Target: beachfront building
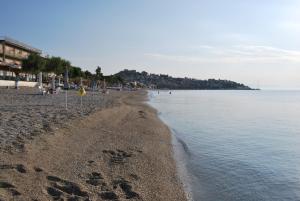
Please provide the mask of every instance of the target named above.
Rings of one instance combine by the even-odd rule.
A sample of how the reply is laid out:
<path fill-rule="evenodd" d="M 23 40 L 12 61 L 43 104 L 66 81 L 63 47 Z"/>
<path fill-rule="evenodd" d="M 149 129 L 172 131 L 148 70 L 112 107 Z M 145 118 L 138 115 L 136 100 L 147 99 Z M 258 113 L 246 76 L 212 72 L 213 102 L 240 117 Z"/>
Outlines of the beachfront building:
<path fill-rule="evenodd" d="M 43 52 L 42 51 L 36 48 L 30 46 L 26 44 L 10 38 L 8 37 L 0 37 L 0 80 L 13 78 L 18 73 L 19 73 L 22 67 L 22 60 L 27 58 L 29 55 L 33 53 L 40 54 Z M 26 79 L 28 79 L 27 76 Z"/>

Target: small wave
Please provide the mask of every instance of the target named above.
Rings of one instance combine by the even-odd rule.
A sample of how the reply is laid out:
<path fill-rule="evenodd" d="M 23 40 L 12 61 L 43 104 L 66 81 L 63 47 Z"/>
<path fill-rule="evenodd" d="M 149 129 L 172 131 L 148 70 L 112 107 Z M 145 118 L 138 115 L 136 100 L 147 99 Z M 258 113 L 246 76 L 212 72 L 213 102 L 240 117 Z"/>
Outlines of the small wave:
<path fill-rule="evenodd" d="M 178 137 L 176 130 L 172 129 L 172 131 L 174 134 L 174 136 L 179 144 L 182 146 L 184 152 L 185 152 L 189 157 L 191 154 L 190 150 L 188 146 L 182 139 Z"/>
<path fill-rule="evenodd" d="M 181 139 L 180 138 L 176 136 L 176 131 L 173 129 L 171 129 L 172 134 L 173 132 L 172 138 L 174 150 L 174 157 L 176 161 L 177 168 L 179 175 L 181 182 L 182 180 L 183 187 L 185 191 L 186 195 L 188 201 L 193 201 L 193 197 L 192 190 L 190 174 L 187 169 L 187 155 L 189 158 L 190 154 L 191 154 L 187 144 Z"/>
<path fill-rule="evenodd" d="M 177 137 L 176 137 L 179 143 L 182 145 L 183 149 L 187 155 L 188 154 L 190 157 L 191 153 L 189 149 L 187 144 L 181 139 Z"/>

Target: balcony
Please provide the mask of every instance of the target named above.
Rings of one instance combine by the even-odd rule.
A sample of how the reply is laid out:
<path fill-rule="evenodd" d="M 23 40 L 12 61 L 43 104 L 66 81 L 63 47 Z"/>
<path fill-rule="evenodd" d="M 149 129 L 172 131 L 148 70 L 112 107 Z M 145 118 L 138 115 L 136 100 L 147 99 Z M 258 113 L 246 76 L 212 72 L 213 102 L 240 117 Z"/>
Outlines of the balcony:
<path fill-rule="evenodd" d="M 13 52 L 15 51 L 5 51 L 5 56 L 8 57 L 20 60 L 21 60 L 25 59 L 29 56 L 20 54 Z M 3 54 L 4 53 L 0 52 L 0 56 L 3 56 Z"/>

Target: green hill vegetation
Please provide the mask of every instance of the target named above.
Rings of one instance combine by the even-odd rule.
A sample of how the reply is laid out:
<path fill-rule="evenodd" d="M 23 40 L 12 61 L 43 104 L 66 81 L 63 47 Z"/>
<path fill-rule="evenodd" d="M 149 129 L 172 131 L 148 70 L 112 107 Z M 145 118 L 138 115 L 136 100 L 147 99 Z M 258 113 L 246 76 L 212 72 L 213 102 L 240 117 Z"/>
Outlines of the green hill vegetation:
<path fill-rule="evenodd" d="M 243 84 L 227 80 L 214 79 L 202 80 L 187 78 L 175 78 L 168 75 L 160 74 L 150 74 L 144 71 L 142 72 L 138 72 L 134 70 L 128 70 L 126 69 L 114 75 L 121 78 L 125 82 L 137 82 L 148 87 L 153 86 L 158 89 L 199 89 L 206 90 L 204 89 L 211 90 L 251 90 L 251 88 Z"/>
<path fill-rule="evenodd" d="M 144 71 L 142 72 L 138 72 L 135 70 L 130 70 L 126 69 L 115 74 L 111 75 L 104 76 L 99 66 L 94 73 L 90 73 L 92 72 L 86 70 L 84 71 L 79 67 L 72 66 L 70 62 L 66 60 L 59 57 L 48 57 L 44 58 L 37 54 L 33 54 L 23 61 L 23 66 L 22 71 L 28 73 L 36 74 L 40 72 L 50 73 L 51 72 L 57 75 L 64 75 L 67 71 L 71 81 L 78 83 L 81 77 L 87 82 L 91 84 L 96 81 L 101 81 L 105 80 L 108 85 L 112 86 L 127 85 L 133 87 L 135 86 L 131 83 L 137 83 L 139 87 L 144 87 L 162 89 L 185 89 L 230 90 L 251 90 L 251 88 L 243 84 L 228 80 L 212 79 L 205 80 L 201 80 L 189 78 L 176 78 L 168 75 L 162 74 L 150 74 Z"/>

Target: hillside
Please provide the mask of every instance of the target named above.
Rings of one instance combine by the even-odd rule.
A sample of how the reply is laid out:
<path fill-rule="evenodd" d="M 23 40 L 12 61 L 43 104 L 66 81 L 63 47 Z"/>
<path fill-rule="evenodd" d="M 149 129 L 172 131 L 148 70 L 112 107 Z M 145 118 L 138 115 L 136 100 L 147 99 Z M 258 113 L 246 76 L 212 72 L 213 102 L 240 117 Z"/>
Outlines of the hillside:
<path fill-rule="evenodd" d="M 159 74 L 161 75 L 154 74 L 150 74 L 144 71 L 142 72 L 138 72 L 134 70 L 128 70 L 126 69 L 116 74 L 118 76 L 122 78 L 126 82 L 137 82 L 147 86 L 154 86 L 159 89 L 193 89 L 222 90 L 251 90 L 251 88 L 242 84 L 233 81 L 216 79 L 200 80 L 188 78 L 175 78 L 167 75 Z"/>

